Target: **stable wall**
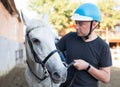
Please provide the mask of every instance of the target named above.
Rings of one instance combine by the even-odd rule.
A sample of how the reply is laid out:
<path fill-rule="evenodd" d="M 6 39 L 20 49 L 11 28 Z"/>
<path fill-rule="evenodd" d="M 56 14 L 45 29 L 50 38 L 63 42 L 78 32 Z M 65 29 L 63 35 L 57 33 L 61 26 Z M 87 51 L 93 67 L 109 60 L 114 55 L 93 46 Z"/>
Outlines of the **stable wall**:
<path fill-rule="evenodd" d="M 0 76 L 7 73 L 18 63 L 25 60 L 24 58 L 25 58 L 24 40 L 23 27 L 23 26 L 22 22 L 18 21 L 18 15 L 16 14 L 12 14 L 14 15 L 9 14 L 8 10 L 6 10 L 6 9 L 2 3 L 0 1 Z"/>

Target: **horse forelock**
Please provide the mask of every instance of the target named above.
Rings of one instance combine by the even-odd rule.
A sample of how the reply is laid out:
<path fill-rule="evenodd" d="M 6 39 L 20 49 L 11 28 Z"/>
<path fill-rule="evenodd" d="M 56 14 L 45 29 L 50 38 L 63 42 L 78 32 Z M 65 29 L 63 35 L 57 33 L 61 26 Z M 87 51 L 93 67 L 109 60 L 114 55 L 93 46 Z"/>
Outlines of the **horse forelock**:
<path fill-rule="evenodd" d="M 43 20 L 34 19 L 30 22 L 30 25 L 27 27 L 27 29 L 26 29 L 27 31 L 26 31 L 28 33 L 30 31 L 34 30 L 34 29 L 40 29 L 41 31 L 40 31 L 43 34 L 43 36 L 45 36 L 45 32 L 47 34 L 47 37 L 49 37 L 50 38 L 51 34 L 53 38 L 55 39 L 57 36 L 53 30 L 53 28 L 50 25 L 49 23 L 45 22 Z M 40 32 L 36 32 L 36 34 L 40 35 L 38 33 Z M 46 32 L 47 32 L 47 33 Z"/>
<path fill-rule="evenodd" d="M 42 28 L 40 29 L 47 27 L 49 26 L 47 25 L 50 25 L 45 22 L 39 19 L 40 20 L 36 19 L 32 19 L 29 24 L 29 26 L 27 26 L 27 31 L 28 31 L 35 28 L 40 27 Z"/>

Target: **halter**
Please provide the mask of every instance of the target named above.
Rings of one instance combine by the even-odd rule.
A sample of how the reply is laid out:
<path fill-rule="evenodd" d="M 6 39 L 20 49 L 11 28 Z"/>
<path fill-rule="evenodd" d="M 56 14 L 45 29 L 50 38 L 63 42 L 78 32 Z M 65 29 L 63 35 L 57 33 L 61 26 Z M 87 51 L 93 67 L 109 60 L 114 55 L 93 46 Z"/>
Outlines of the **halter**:
<path fill-rule="evenodd" d="M 45 76 L 42 78 L 41 78 L 35 74 L 32 70 L 28 61 L 27 59 L 26 61 L 28 66 L 30 70 L 35 77 L 41 81 L 47 78 L 49 76 L 46 75 L 47 71 L 46 66 L 45 68 L 45 64 L 47 61 L 54 53 L 59 52 L 58 50 L 54 50 L 50 53 L 49 53 L 47 57 L 44 57 L 46 58 L 42 61 L 39 57 L 37 53 L 35 52 L 31 41 L 29 35 L 30 32 L 35 29 L 41 26 L 36 26 L 38 27 L 35 27 L 31 29 L 28 31 L 27 32 L 26 37 L 27 35 L 28 44 L 33 55 L 35 62 L 41 64 L 43 68 Z"/>

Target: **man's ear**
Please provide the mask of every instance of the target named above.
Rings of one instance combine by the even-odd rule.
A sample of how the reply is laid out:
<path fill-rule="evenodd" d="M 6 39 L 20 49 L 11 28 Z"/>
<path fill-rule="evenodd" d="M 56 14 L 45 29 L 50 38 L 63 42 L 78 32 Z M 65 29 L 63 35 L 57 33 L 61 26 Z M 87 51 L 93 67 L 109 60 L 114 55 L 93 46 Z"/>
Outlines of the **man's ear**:
<path fill-rule="evenodd" d="M 98 23 L 99 22 L 93 21 L 93 26 L 96 26 Z"/>
<path fill-rule="evenodd" d="M 93 21 L 93 28 L 99 28 L 100 26 L 100 25 L 97 21 Z"/>

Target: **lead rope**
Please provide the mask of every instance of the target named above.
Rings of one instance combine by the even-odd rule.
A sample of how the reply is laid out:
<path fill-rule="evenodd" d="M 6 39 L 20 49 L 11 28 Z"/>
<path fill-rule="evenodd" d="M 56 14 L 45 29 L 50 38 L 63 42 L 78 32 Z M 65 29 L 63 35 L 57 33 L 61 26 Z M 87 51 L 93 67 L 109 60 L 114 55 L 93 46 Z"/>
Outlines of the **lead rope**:
<path fill-rule="evenodd" d="M 72 87 L 72 85 L 74 81 L 77 74 L 77 71 L 76 71 L 72 80 L 71 81 L 70 85 L 67 87 Z M 72 62 L 69 64 L 68 64 L 67 68 L 71 67 L 75 62 L 74 61 Z"/>
<path fill-rule="evenodd" d="M 77 74 L 77 71 L 76 71 L 72 80 L 71 81 L 70 85 L 67 87 L 72 87 L 72 85 L 74 81 Z"/>

